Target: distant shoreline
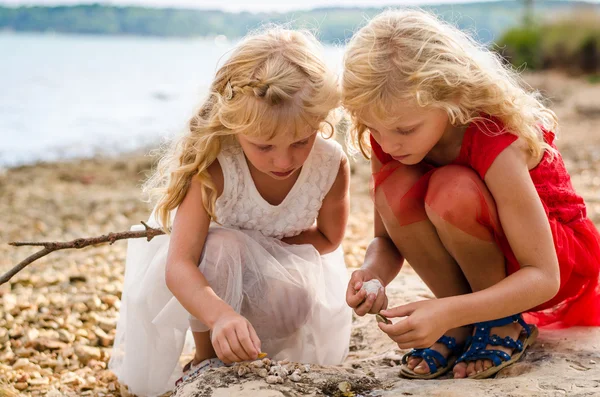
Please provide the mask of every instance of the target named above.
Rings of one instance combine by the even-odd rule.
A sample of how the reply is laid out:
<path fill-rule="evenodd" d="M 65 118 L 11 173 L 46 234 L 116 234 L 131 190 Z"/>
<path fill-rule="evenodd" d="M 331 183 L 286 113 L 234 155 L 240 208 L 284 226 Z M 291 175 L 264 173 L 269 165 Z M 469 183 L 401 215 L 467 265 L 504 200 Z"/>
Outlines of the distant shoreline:
<path fill-rule="evenodd" d="M 10 6 L 0 5 L 0 31 L 23 32 L 49 32 L 67 34 L 167 37 L 214 37 L 222 35 L 231 40 L 242 37 L 250 31 L 269 23 L 285 24 L 291 21 L 292 28 L 306 28 L 316 31 L 320 39 L 325 43 L 343 44 L 349 39 L 354 31 L 364 24 L 365 20 L 390 7 L 331 7 L 292 11 L 283 13 L 275 12 L 268 13 L 232 12 L 184 8 L 156 8 L 94 4 L 65 6 Z M 522 1 L 499 0 L 487 2 L 423 5 L 419 8 L 432 11 L 464 30 L 475 30 L 480 41 L 486 43 L 492 41 L 505 31 L 521 23 L 523 16 L 524 6 Z M 571 12 L 579 8 L 591 8 L 600 12 L 600 3 L 595 4 L 584 1 L 558 0 L 554 1 L 534 2 L 534 10 L 539 17 L 550 17 Z"/>

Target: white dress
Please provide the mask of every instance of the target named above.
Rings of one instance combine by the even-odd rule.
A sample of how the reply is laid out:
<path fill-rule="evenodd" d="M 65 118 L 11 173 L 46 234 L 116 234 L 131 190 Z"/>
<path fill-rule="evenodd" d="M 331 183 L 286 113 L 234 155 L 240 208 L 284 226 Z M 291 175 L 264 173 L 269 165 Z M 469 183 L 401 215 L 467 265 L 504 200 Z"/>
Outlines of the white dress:
<path fill-rule="evenodd" d="M 341 247 L 332 253 L 321 256 L 312 245 L 291 245 L 281 242 L 281 238 L 297 235 L 314 224 L 325 196 L 336 178 L 344 152 L 334 140 L 326 140 L 319 136 L 293 187 L 282 203 L 276 206 L 270 204 L 260 196 L 251 177 L 245 157 L 238 144 L 224 148 L 218 157 L 224 176 L 223 192 L 216 202 L 216 216 L 221 225 L 211 224 L 199 267 L 211 286 L 220 297 L 250 321 L 261 340 L 262 350 L 274 358 L 309 363 L 335 365 L 342 363 L 348 353 L 352 312 L 345 302 L 345 291 L 348 279 Z M 206 326 L 189 314 L 166 287 L 164 274 L 169 241 L 168 236 L 158 236 L 148 242 L 144 239 L 129 239 L 121 308 L 115 341 L 109 367 L 132 392 L 140 396 L 156 396 L 173 389 L 175 380 L 182 374 L 179 362 L 188 331 L 208 331 Z M 152 214 L 148 223 L 159 226 Z M 144 229 L 135 225 L 132 230 Z"/>

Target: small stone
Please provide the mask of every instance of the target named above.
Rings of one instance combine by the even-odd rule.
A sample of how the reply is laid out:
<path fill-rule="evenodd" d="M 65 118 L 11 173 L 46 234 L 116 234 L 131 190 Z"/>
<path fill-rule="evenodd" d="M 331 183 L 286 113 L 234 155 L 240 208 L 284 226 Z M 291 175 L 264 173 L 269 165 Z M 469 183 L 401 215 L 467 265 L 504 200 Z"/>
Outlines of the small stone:
<path fill-rule="evenodd" d="M 266 382 L 270 384 L 283 383 L 283 379 L 280 377 L 276 375 L 270 375 L 266 377 Z"/>
<path fill-rule="evenodd" d="M 250 371 L 248 367 L 244 365 L 240 366 L 239 367 L 237 373 L 237 374 L 239 377 L 243 377 L 245 375 Z"/>
<path fill-rule="evenodd" d="M 97 383 L 97 379 L 93 376 L 90 376 L 86 377 L 86 382 L 91 385 L 95 385 Z"/>
<path fill-rule="evenodd" d="M 374 294 L 376 297 L 380 291 L 384 289 L 381 283 L 378 279 L 373 279 L 363 283 L 361 290 L 365 290 L 367 293 L 367 295 L 372 294 Z"/>
<path fill-rule="evenodd" d="M 347 393 L 351 391 L 351 385 L 349 382 L 345 381 L 338 383 L 338 389 L 343 393 Z"/>
<path fill-rule="evenodd" d="M 92 310 L 96 310 L 100 309 L 102 302 L 100 299 L 97 295 L 92 295 L 92 296 L 88 298 L 85 302 L 86 305 Z"/>
<path fill-rule="evenodd" d="M 118 297 L 114 295 L 105 295 L 100 298 L 102 302 L 106 304 L 111 307 L 116 307 L 120 301 Z"/>
<path fill-rule="evenodd" d="M 376 314 L 375 316 L 377 321 L 385 324 L 392 324 L 392 322 L 386 317 L 380 314 Z"/>
<path fill-rule="evenodd" d="M 301 379 L 301 371 L 298 369 L 296 369 L 290 376 L 289 378 L 294 382 L 299 382 Z"/>
<path fill-rule="evenodd" d="M 289 379 L 294 382 L 299 382 L 301 380 L 301 376 L 299 374 L 295 373 L 291 374 L 293 375 L 290 375 Z"/>
<path fill-rule="evenodd" d="M 594 360 L 590 360 L 590 364 L 596 364 L 596 361 Z"/>
<path fill-rule="evenodd" d="M 37 353 L 37 351 L 31 348 L 24 348 L 22 347 L 15 350 L 15 354 L 20 357 L 27 358 L 29 358 L 35 356 Z"/>
<path fill-rule="evenodd" d="M 92 359 L 100 360 L 102 356 L 101 352 L 99 348 L 89 346 L 81 345 L 77 345 L 75 348 L 75 355 L 78 357 L 79 361 L 85 365 Z"/>
<path fill-rule="evenodd" d="M 117 318 L 107 318 L 99 316 L 96 316 L 97 325 L 103 330 L 106 332 L 110 332 L 112 330 L 116 328 L 117 322 Z"/>
<path fill-rule="evenodd" d="M 259 368 L 255 370 L 255 372 L 258 376 L 262 378 L 266 378 L 268 376 L 268 372 L 266 368 Z"/>
<path fill-rule="evenodd" d="M 28 373 L 35 371 L 39 368 L 37 365 L 31 362 L 26 358 L 19 358 L 12 366 L 13 371 L 14 370 L 21 370 Z"/>
<path fill-rule="evenodd" d="M 17 390 L 22 391 L 23 391 L 29 387 L 27 386 L 29 386 L 27 382 L 18 382 L 14 384 L 14 386 Z"/>
<path fill-rule="evenodd" d="M 8 342 L 9 338 L 9 336 L 8 331 L 4 328 L 0 327 L 0 345 L 2 345 L 7 342 Z"/>
<path fill-rule="evenodd" d="M 256 360 L 252 362 L 249 364 L 253 367 L 257 368 L 261 368 L 265 365 L 263 361 L 259 360 Z"/>
<path fill-rule="evenodd" d="M 40 338 L 35 340 L 27 345 L 31 347 L 40 352 L 47 350 L 53 351 L 56 350 L 60 350 L 65 348 L 68 346 L 64 343 L 56 340 L 52 340 L 47 338 Z"/>
<path fill-rule="evenodd" d="M 44 377 L 40 377 L 38 378 L 33 378 L 28 380 L 28 384 L 32 386 L 38 386 L 45 385 L 49 385 L 50 381 L 48 378 Z"/>
<path fill-rule="evenodd" d="M 112 345 L 114 340 L 114 336 L 110 336 L 102 329 L 98 327 L 94 328 L 94 333 L 98 339 L 98 344 L 103 347 L 108 347 Z"/>
<path fill-rule="evenodd" d="M 74 312 L 80 313 L 84 313 L 88 311 L 88 307 L 82 302 L 75 302 L 71 307 Z"/>
<path fill-rule="evenodd" d="M 39 332 L 40 331 L 35 328 L 29 328 L 25 333 L 25 334 L 24 338 L 28 341 L 32 341 L 38 338 L 40 334 Z"/>
<path fill-rule="evenodd" d="M 83 282 L 87 282 L 87 276 L 86 276 L 82 274 L 78 275 L 72 275 L 69 277 L 69 281 L 70 283 Z"/>
<path fill-rule="evenodd" d="M 63 329 L 59 329 L 58 332 L 60 341 L 66 343 L 71 343 L 75 341 L 75 336 L 69 332 Z"/>
<path fill-rule="evenodd" d="M 60 380 L 61 384 L 78 384 L 82 383 L 83 379 L 81 378 L 76 374 L 72 372 L 67 372 L 62 375 Z"/>

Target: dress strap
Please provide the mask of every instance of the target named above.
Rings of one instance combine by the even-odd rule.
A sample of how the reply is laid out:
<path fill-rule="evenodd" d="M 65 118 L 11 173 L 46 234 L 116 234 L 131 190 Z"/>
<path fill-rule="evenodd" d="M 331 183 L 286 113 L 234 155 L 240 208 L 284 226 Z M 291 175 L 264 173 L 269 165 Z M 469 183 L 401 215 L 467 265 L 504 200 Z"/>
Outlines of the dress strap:
<path fill-rule="evenodd" d="M 460 160 L 464 162 L 478 173 L 483 180 L 487 172 L 500 153 L 518 139 L 519 137 L 507 131 L 499 120 L 490 117 L 483 120 L 476 121 L 470 124 L 465 132 L 461 151 L 468 157 Z"/>

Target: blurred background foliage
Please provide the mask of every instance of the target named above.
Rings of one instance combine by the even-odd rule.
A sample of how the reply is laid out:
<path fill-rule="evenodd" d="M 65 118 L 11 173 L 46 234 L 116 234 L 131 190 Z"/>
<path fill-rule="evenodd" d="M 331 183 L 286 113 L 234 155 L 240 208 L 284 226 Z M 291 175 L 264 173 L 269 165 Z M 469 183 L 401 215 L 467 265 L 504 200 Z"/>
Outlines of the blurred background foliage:
<path fill-rule="evenodd" d="M 552 20 L 511 28 L 500 37 L 494 48 L 516 67 L 525 67 L 531 70 L 556 69 L 563 70 L 571 74 L 596 74 L 600 72 L 600 13 L 594 10 L 588 12 L 578 11 Z"/>

